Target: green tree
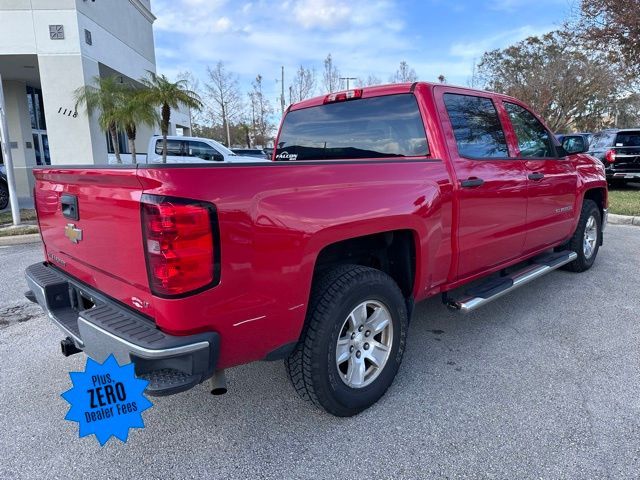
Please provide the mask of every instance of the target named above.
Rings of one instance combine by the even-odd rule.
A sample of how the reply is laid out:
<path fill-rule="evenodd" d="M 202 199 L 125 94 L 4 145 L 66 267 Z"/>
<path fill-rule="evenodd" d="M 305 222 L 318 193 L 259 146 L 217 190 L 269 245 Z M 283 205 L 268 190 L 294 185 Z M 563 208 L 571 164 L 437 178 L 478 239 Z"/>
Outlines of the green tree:
<path fill-rule="evenodd" d="M 76 89 L 74 93 L 76 105 L 75 106 L 76 110 L 79 106 L 85 106 L 88 115 L 98 114 L 98 124 L 102 130 L 109 133 L 114 149 L 117 162 L 122 163 L 117 135 L 119 126 L 117 112 L 124 102 L 126 88 L 116 76 L 102 77 L 97 76 L 93 78 L 93 85 L 87 85 Z"/>
<path fill-rule="evenodd" d="M 129 86 L 124 91 L 123 100 L 117 107 L 114 113 L 114 117 L 119 128 L 124 129 L 128 139 L 133 164 L 137 163 L 135 142 L 137 135 L 137 129 L 139 125 L 145 125 L 152 126 L 158 123 L 159 117 L 155 108 L 152 104 L 145 100 L 145 91 L 141 89 Z"/>
<path fill-rule="evenodd" d="M 620 90 L 620 85 L 616 71 L 600 52 L 583 49 L 572 34 L 562 31 L 554 31 L 539 37 L 530 37 L 505 49 L 485 52 L 478 66 L 478 80 L 483 88 L 516 97 L 529 105 L 543 117 L 553 131 L 602 129 L 604 121 Z"/>
<path fill-rule="evenodd" d="M 630 79 L 636 80 L 640 72 L 640 0 L 581 0 L 578 20 L 575 26 L 582 40 L 592 47 L 598 48 L 607 54 L 609 60 L 622 66 L 622 73 L 626 73 Z"/>
<path fill-rule="evenodd" d="M 171 82 L 165 75 L 158 75 L 152 72 L 148 72 L 148 76 L 140 80 L 145 88 L 141 91 L 139 96 L 141 100 L 153 106 L 158 106 L 161 110 L 159 120 L 159 124 L 163 140 L 163 151 L 162 155 L 163 163 L 166 163 L 167 151 L 167 138 L 171 113 L 171 109 L 177 109 L 181 105 L 190 109 L 199 110 L 204 106 L 199 95 L 195 92 L 189 89 L 185 80 L 179 80 L 175 82 Z"/>

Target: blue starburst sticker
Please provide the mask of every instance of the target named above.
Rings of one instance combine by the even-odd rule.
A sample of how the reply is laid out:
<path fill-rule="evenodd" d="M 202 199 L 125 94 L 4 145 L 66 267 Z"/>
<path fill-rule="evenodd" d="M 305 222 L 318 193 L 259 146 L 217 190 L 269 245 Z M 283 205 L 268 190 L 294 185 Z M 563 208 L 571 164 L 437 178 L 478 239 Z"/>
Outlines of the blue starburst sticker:
<path fill-rule="evenodd" d="M 101 364 L 88 357 L 84 372 L 69 372 L 74 387 L 60 395 L 71 405 L 65 419 L 79 423 L 79 438 L 94 434 L 102 447 L 113 435 L 123 442 L 127 441 L 129 428 L 143 428 L 144 424 L 141 413 L 153 405 L 144 395 L 143 392 L 149 381 L 135 378 L 133 363 L 120 366 L 114 357 L 111 355 Z"/>

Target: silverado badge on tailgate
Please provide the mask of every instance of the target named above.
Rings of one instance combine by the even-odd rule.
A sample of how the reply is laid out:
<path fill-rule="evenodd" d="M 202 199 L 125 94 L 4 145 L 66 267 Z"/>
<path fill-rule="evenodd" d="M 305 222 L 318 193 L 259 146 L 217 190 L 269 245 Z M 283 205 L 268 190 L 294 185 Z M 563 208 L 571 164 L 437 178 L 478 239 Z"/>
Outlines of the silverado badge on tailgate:
<path fill-rule="evenodd" d="M 83 231 L 75 226 L 74 224 L 70 223 L 65 226 L 65 235 L 72 243 L 76 244 L 83 239 Z"/>

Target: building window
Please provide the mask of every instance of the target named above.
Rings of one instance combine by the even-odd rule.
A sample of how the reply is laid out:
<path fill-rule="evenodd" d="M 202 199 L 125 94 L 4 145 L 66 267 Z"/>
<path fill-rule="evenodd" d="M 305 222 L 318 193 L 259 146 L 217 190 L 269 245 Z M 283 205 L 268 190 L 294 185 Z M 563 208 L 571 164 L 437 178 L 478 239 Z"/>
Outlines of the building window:
<path fill-rule="evenodd" d="M 91 45 L 92 45 L 92 35 L 90 31 L 86 29 L 84 30 L 85 36 L 85 40 L 86 44 Z"/>
<path fill-rule="evenodd" d="M 44 111 L 42 91 L 39 89 L 27 86 L 26 90 L 28 106 L 31 120 L 31 127 L 35 130 L 46 130 L 46 123 Z"/>
<path fill-rule="evenodd" d="M 125 133 L 121 131 L 118 131 L 118 137 L 119 153 L 126 154 L 130 153 L 128 145 L 128 140 Z M 109 131 L 106 134 L 108 150 L 108 153 L 115 154 L 115 152 Z"/>
<path fill-rule="evenodd" d="M 62 25 L 49 25 L 49 29 L 50 39 L 55 40 L 61 40 L 65 38 L 64 35 L 64 26 Z"/>

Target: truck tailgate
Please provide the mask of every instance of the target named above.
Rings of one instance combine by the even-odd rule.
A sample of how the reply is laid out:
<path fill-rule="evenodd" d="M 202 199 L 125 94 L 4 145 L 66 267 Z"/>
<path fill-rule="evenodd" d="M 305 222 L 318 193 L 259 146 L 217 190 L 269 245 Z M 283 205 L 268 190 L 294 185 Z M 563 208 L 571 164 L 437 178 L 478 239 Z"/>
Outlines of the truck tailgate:
<path fill-rule="evenodd" d="M 35 199 L 39 223 L 48 261 L 53 265 L 92 287 L 148 315 L 153 315 L 152 298 L 149 288 L 142 241 L 140 203 L 142 188 L 135 168 L 59 168 L 37 169 L 33 171 L 36 179 Z"/>

